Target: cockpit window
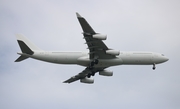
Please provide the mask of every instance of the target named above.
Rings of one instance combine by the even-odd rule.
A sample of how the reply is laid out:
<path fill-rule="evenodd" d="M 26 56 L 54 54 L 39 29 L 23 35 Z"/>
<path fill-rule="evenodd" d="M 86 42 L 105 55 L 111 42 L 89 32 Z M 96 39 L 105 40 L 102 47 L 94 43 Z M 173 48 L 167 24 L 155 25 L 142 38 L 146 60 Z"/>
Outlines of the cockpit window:
<path fill-rule="evenodd" d="M 164 54 L 160 54 L 163 56 L 164 56 Z"/>

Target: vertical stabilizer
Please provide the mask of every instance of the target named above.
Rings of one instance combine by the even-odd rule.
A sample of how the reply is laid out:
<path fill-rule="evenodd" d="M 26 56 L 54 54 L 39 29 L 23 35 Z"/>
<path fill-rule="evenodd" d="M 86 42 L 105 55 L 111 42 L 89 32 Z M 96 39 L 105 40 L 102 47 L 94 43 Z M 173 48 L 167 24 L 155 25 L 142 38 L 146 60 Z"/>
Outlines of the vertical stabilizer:
<path fill-rule="evenodd" d="M 34 53 L 34 51 L 43 51 L 37 47 L 32 43 L 25 37 L 21 34 L 16 34 L 17 41 L 19 45 L 22 52 L 22 54 L 24 54 L 33 55 Z M 15 62 L 19 62 L 28 58 L 29 57 L 21 55 Z"/>
<path fill-rule="evenodd" d="M 25 37 L 21 34 L 16 34 L 16 37 L 20 47 L 21 47 L 21 46 L 19 42 L 22 42 L 33 51 L 34 50 L 38 50 L 36 51 L 40 50 L 42 49 L 40 49 L 32 43 Z M 21 50 L 23 51 L 22 48 Z"/>

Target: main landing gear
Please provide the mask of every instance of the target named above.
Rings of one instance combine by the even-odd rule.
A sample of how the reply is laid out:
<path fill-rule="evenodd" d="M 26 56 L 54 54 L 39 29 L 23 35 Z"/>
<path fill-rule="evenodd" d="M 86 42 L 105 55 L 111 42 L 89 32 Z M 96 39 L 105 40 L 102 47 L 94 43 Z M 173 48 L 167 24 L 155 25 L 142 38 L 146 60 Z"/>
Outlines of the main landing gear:
<path fill-rule="evenodd" d="M 94 60 L 90 63 L 90 67 L 93 67 L 94 65 L 99 63 L 99 61 L 100 60 L 96 59 Z"/>
<path fill-rule="evenodd" d="M 99 60 L 98 59 L 94 59 L 90 64 L 89 66 L 89 70 L 92 72 L 88 73 L 87 77 L 90 78 L 90 77 L 95 75 L 95 71 L 93 71 L 93 67 L 94 65 L 99 63 Z"/>
<path fill-rule="evenodd" d="M 95 72 L 90 72 L 92 73 L 88 73 L 87 77 L 90 78 L 90 77 L 95 75 Z"/>
<path fill-rule="evenodd" d="M 154 62 L 153 67 L 152 69 L 155 70 L 156 68 L 155 64 Z"/>

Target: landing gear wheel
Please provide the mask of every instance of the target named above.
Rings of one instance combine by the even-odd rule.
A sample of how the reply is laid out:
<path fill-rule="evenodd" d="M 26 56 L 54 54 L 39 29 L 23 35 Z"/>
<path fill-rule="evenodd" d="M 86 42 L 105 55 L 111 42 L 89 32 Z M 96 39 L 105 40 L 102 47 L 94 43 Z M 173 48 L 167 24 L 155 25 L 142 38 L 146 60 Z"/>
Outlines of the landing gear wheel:
<path fill-rule="evenodd" d="M 91 76 L 90 72 L 87 76 L 89 79 Z"/>
<path fill-rule="evenodd" d="M 93 73 L 90 75 L 94 76 L 95 74 L 95 72 L 91 72 Z"/>
<path fill-rule="evenodd" d="M 153 68 L 151 69 L 155 70 L 156 69 L 155 64 L 153 64 Z"/>

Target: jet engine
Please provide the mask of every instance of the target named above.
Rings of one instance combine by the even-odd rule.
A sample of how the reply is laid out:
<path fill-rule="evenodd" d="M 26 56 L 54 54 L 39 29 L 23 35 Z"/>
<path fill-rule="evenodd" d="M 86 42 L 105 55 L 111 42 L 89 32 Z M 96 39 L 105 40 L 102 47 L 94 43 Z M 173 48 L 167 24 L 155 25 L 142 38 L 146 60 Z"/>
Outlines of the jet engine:
<path fill-rule="evenodd" d="M 93 38 L 101 40 L 106 40 L 107 39 L 107 35 L 97 34 L 92 35 Z"/>
<path fill-rule="evenodd" d="M 80 79 L 80 82 L 85 83 L 91 84 L 94 83 L 94 79 L 93 78 L 89 78 L 85 77 L 84 79 Z"/>
<path fill-rule="evenodd" d="M 113 75 L 113 71 L 103 70 L 104 71 L 100 71 L 99 74 L 99 75 L 106 76 L 112 76 Z"/>
<path fill-rule="evenodd" d="M 106 54 L 115 55 L 119 55 L 120 53 L 120 51 L 116 50 L 106 50 Z"/>

